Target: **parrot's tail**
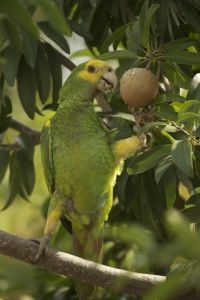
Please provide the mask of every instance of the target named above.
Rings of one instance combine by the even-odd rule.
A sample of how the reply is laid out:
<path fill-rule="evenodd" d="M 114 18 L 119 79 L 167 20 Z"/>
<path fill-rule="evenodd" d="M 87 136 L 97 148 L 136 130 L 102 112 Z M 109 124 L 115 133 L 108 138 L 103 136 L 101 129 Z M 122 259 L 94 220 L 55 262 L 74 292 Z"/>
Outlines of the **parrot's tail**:
<path fill-rule="evenodd" d="M 74 254 L 80 257 L 100 263 L 101 263 L 103 254 L 103 228 L 95 229 L 90 226 L 85 226 L 79 230 L 75 230 L 72 226 L 73 251 Z M 96 287 L 91 285 L 89 285 L 79 281 L 75 281 L 75 287 L 80 300 L 89 300 L 95 299 L 95 293 Z"/>

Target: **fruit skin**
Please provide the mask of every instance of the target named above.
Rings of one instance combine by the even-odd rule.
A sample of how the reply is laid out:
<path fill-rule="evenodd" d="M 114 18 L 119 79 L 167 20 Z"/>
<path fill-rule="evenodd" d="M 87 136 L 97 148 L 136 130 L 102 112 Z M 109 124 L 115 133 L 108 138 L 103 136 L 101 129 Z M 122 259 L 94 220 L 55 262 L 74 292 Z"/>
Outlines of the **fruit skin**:
<path fill-rule="evenodd" d="M 132 107 L 137 108 L 141 108 L 143 107 L 151 104 L 153 100 L 156 96 L 158 92 L 158 80 L 156 77 L 150 70 L 142 68 L 133 68 L 128 70 L 127 70 L 123 75 L 120 81 L 120 93 L 122 98 L 125 103 Z"/>

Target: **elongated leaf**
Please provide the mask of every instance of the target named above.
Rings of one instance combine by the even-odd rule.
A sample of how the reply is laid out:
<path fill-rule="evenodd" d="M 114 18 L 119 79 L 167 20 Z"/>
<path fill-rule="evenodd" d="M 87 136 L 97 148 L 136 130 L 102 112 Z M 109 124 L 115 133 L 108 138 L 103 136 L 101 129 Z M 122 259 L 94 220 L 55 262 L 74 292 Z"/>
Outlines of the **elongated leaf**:
<path fill-rule="evenodd" d="M 16 23 L 14 22 L 9 18 L 6 18 L 2 21 L 4 22 L 4 26 L 6 33 L 7 36 L 9 40 L 11 45 L 15 48 L 15 51 L 20 52 L 21 50 L 21 46 L 22 46 L 20 34 L 18 28 L 16 28 Z"/>
<path fill-rule="evenodd" d="M 25 31 L 22 31 L 23 42 L 22 47 L 22 51 L 27 62 L 32 68 L 33 66 L 34 68 L 36 59 L 37 51 L 37 39 L 34 37 L 30 35 Z"/>
<path fill-rule="evenodd" d="M 17 151 L 13 152 L 10 158 L 10 167 L 9 184 L 9 190 L 7 199 L 5 204 L 1 210 L 5 210 L 7 208 L 12 204 L 16 197 L 19 189 L 20 182 L 19 177 L 20 179 L 20 173 L 19 175 L 16 159 L 16 152 Z"/>
<path fill-rule="evenodd" d="M 171 51 L 171 50 L 165 53 L 165 59 L 171 62 L 178 64 L 195 65 L 199 65 L 200 63 L 200 57 L 199 53 L 195 53 L 182 50 L 175 50 Z"/>
<path fill-rule="evenodd" d="M 0 182 L 2 181 L 4 177 L 9 164 L 10 154 L 10 153 L 8 149 L 0 148 Z"/>
<path fill-rule="evenodd" d="M 177 118 L 177 114 L 173 106 L 169 104 L 165 103 L 160 103 L 158 106 L 158 108 L 156 112 L 156 116 L 157 114 L 158 116 L 168 120 L 174 120 L 174 122 Z"/>
<path fill-rule="evenodd" d="M 179 95 L 179 94 L 168 93 L 164 93 L 164 94 L 159 95 L 155 98 L 154 103 L 157 104 L 167 102 L 171 103 L 172 102 L 176 101 L 180 102 L 184 102 L 185 100 L 185 98 L 184 97 Z"/>
<path fill-rule="evenodd" d="M 190 81 L 190 78 L 184 73 L 182 71 L 178 66 L 178 65 L 170 63 L 172 62 L 161 62 L 160 67 L 161 67 L 161 71 L 169 80 L 174 85 L 180 88 L 181 87 L 187 89 L 188 89 L 188 85 Z"/>
<path fill-rule="evenodd" d="M 155 179 L 158 184 L 164 174 L 167 170 L 172 164 L 172 159 L 170 154 L 169 156 L 165 156 L 167 157 L 163 159 L 158 165 L 155 170 Z"/>
<path fill-rule="evenodd" d="M 187 99 L 196 99 L 196 94 L 198 86 L 200 86 L 200 75 L 198 72 L 192 79 L 189 86 L 188 90 Z"/>
<path fill-rule="evenodd" d="M 181 39 L 176 39 L 168 42 L 162 45 L 163 49 L 167 51 L 175 50 L 179 49 L 180 50 L 185 49 L 191 46 L 196 46 L 198 42 L 197 39 L 187 38 L 179 38 Z"/>
<path fill-rule="evenodd" d="M 139 21 L 140 31 L 142 32 L 145 25 L 146 17 L 148 12 L 149 0 L 148 0 L 144 1 L 144 2 L 141 8 L 140 13 Z"/>
<path fill-rule="evenodd" d="M 186 206 L 185 207 L 181 212 L 182 213 L 189 218 L 189 220 L 193 223 L 199 223 L 200 221 L 200 195 L 198 194 L 194 194 L 196 195 L 191 196 L 189 200 L 186 202 Z"/>
<path fill-rule="evenodd" d="M 169 144 L 174 142 L 174 138 L 165 130 L 164 130 L 157 126 L 156 126 L 152 128 L 151 131 L 155 140 L 158 145 Z"/>
<path fill-rule="evenodd" d="M 39 93 L 40 98 L 43 104 L 46 101 L 49 95 L 50 91 L 50 70 L 49 66 L 48 59 L 44 51 L 42 46 L 40 46 L 39 48 L 38 46 L 38 51 L 36 61 L 35 70 L 35 74 L 36 82 Z"/>
<path fill-rule="evenodd" d="M 178 116 L 181 116 L 181 114 L 188 112 L 198 113 L 200 109 L 200 102 L 196 100 L 188 100 L 186 101 L 182 104 L 178 114 Z"/>
<path fill-rule="evenodd" d="M 6 62 L 3 67 L 3 73 L 7 82 L 10 86 L 13 86 L 14 84 L 15 79 L 17 71 L 20 58 L 20 52 L 18 52 L 12 45 L 4 50 L 4 57 L 6 58 Z"/>
<path fill-rule="evenodd" d="M 108 47 L 114 43 L 116 43 L 116 41 L 120 41 L 123 36 L 125 35 L 126 31 L 126 29 L 132 24 L 126 24 L 118 28 L 110 35 L 106 38 L 103 44 L 100 49 L 100 53 L 104 53 L 104 52 L 108 51 Z"/>
<path fill-rule="evenodd" d="M 149 44 L 149 36 L 150 28 L 152 20 L 153 17 L 156 11 L 159 7 L 161 5 L 157 4 L 152 4 L 149 8 L 146 14 L 145 19 L 142 30 L 141 31 L 142 38 L 142 42 L 144 46 L 144 47 L 148 48 Z"/>
<path fill-rule="evenodd" d="M 33 70 L 26 62 L 23 58 L 22 58 L 19 65 L 17 76 L 17 85 L 19 97 L 22 105 L 24 109 L 28 116 L 32 119 L 34 118 L 35 109 L 36 95 L 36 88 L 35 79 L 34 75 Z"/>
<path fill-rule="evenodd" d="M 18 169 L 19 167 L 20 176 L 24 187 L 27 194 L 29 195 L 32 193 L 35 182 L 35 174 L 33 161 L 29 159 L 23 149 L 22 149 L 17 152 Z"/>
<path fill-rule="evenodd" d="M 19 1 L 15 0 L 8 0 L 10 1 L 5 0 L 1 0 L 0 3 L 0 11 L 4 13 L 9 16 L 10 16 L 10 18 L 16 22 L 32 35 L 38 38 L 39 34 L 38 30 L 36 26 L 33 22 L 30 15 L 28 13 L 23 6 L 19 4 Z"/>
<path fill-rule="evenodd" d="M 62 85 L 62 71 L 61 64 L 60 64 L 57 51 L 50 45 L 49 44 L 45 44 L 46 51 L 48 58 L 51 74 L 52 79 L 52 83 L 53 87 L 52 88 L 52 92 L 53 102 L 56 103 L 57 103 L 58 99 L 58 94 L 60 89 Z"/>
<path fill-rule="evenodd" d="M 179 116 L 177 121 L 179 122 L 183 122 L 191 120 L 192 120 L 196 121 L 195 120 L 200 118 L 199 114 L 194 113 L 190 112 L 185 112 L 187 113 L 183 113 Z"/>
<path fill-rule="evenodd" d="M 133 159 L 129 165 L 128 170 L 129 174 L 137 174 L 145 172 L 145 171 L 154 167 L 163 159 L 168 155 L 170 154 L 171 148 L 171 144 L 167 144 L 165 145 L 159 146 L 146 151 L 140 155 Z"/>
<path fill-rule="evenodd" d="M 180 8 L 181 13 L 185 18 L 189 24 L 193 26 L 197 32 L 200 32 L 200 24 L 199 15 L 198 13 L 188 0 L 183 2 L 182 0 L 177 0 L 177 3 Z"/>
<path fill-rule="evenodd" d="M 130 58 L 135 59 L 133 58 L 138 58 L 138 57 L 134 52 L 126 50 L 115 50 L 113 51 L 107 52 L 100 55 L 99 58 L 100 59 L 104 60 L 113 59 L 119 59 Z"/>
<path fill-rule="evenodd" d="M 162 177 L 164 187 L 165 195 L 167 206 L 167 208 L 169 208 L 173 207 L 174 204 L 176 199 L 177 189 L 177 179 L 175 170 L 173 165 L 170 165 L 164 173 Z"/>
<path fill-rule="evenodd" d="M 48 22 L 44 21 L 38 23 L 39 28 L 53 41 L 62 49 L 67 53 L 70 53 L 70 49 L 68 44 L 64 36 L 59 32 L 52 27 Z"/>
<path fill-rule="evenodd" d="M 160 8 L 161 9 L 157 10 L 157 17 L 156 15 L 158 22 L 158 29 L 162 37 L 163 35 L 164 37 L 167 27 L 167 26 L 169 22 L 169 15 L 170 3 L 171 5 L 170 1 L 166 0 L 159 0 Z"/>
<path fill-rule="evenodd" d="M 44 13 L 47 17 L 52 26 L 59 32 L 60 32 L 68 36 L 72 35 L 71 34 L 71 30 L 66 20 L 59 9 L 58 6 L 56 6 L 55 2 L 51 0 L 48 1 L 44 0 L 36 0 L 36 1 L 42 8 Z"/>
<path fill-rule="evenodd" d="M 192 151 L 192 146 L 190 141 L 188 140 L 190 139 L 186 139 L 182 140 L 177 140 L 173 143 L 172 148 L 171 154 L 172 156 L 173 162 L 182 172 L 188 176 L 193 176 L 193 170 Z"/>

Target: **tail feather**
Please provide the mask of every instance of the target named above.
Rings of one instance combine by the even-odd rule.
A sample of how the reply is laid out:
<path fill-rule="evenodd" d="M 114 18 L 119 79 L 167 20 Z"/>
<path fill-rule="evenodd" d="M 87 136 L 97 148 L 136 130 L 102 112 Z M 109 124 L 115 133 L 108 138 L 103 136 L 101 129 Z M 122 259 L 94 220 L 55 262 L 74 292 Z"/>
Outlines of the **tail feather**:
<path fill-rule="evenodd" d="M 91 228 L 91 226 L 84 226 L 80 231 L 76 229 L 76 231 L 72 226 L 72 235 L 73 253 L 78 256 L 80 257 L 100 263 L 102 261 L 103 253 L 103 238 L 102 229 Z M 75 287 L 80 300 L 84 300 L 95 299 L 94 296 L 96 288 L 95 286 L 92 286 L 79 281 L 75 281 Z"/>

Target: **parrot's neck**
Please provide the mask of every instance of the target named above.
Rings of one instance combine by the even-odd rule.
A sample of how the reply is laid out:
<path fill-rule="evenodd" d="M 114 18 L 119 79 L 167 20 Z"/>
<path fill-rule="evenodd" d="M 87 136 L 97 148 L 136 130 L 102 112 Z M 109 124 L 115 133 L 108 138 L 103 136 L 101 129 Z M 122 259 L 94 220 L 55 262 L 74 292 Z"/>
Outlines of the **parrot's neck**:
<path fill-rule="evenodd" d="M 59 96 L 59 101 L 60 105 L 67 107 L 85 107 L 90 106 L 92 105 L 92 101 L 94 97 L 95 92 L 95 88 L 91 85 L 88 83 L 82 82 L 78 85 L 78 87 L 76 82 L 72 82 L 69 80 L 67 80 L 61 89 Z"/>

